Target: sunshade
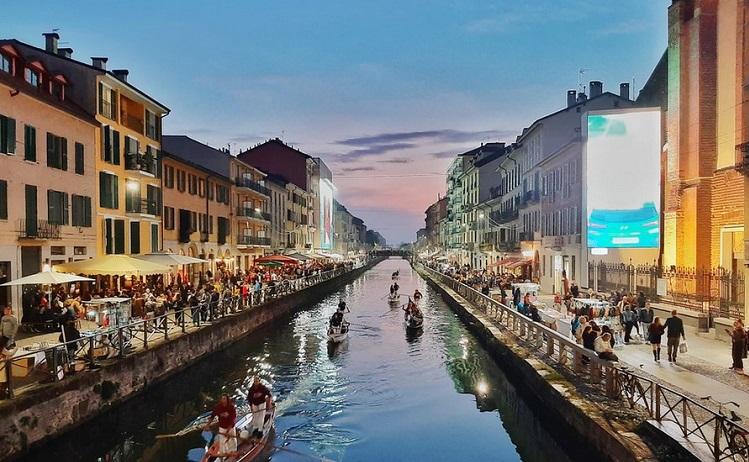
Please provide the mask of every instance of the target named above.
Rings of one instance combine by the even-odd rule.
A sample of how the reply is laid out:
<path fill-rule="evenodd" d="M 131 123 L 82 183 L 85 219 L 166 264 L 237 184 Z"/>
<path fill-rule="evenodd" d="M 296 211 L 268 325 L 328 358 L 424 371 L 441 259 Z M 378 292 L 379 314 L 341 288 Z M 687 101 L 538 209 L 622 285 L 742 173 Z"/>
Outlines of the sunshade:
<path fill-rule="evenodd" d="M 92 279 L 71 274 L 63 273 L 52 271 L 43 271 L 38 273 L 34 274 L 1 284 L 0 286 L 36 285 L 50 285 L 67 283 L 85 281 L 94 281 Z"/>
<path fill-rule="evenodd" d="M 53 269 L 60 271 L 82 274 L 95 275 L 110 275 L 135 276 L 167 273 L 171 270 L 168 266 L 139 259 L 124 255 L 106 255 L 90 259 L 57 265 Z"/>
<path fill-rule="evenodd" d="M 188 256 L 170 253 L 152 253 L 136 256 L 135 258 L 146 261 L 168 266 L 173 266 L 206 263 L 209 261 Z"/>
<path fill-rule="evenodd" d="M 287 255 L 290 257 L 296 259 L 300 261 L 308 261 L 312 259 L 312 258 L 300 253 L 292 253 Z"/>
<path fill-rule="evenodd" d="M 261 262 L 257 264 L 259 265 L 269 267 L 279 267 L 283 266 L 283 263 L 278 262 L 274 261 L 268 261 L 264 262 Z"/>
<path fill-rule="evenodd" d="M 275 262 L 289 264 L 294 264 L 299 263 L 297 259 L 284 255 L 270 255 L 262 257 L 256 259 L 254 262 L 258 264 L 266 262 Z"/>

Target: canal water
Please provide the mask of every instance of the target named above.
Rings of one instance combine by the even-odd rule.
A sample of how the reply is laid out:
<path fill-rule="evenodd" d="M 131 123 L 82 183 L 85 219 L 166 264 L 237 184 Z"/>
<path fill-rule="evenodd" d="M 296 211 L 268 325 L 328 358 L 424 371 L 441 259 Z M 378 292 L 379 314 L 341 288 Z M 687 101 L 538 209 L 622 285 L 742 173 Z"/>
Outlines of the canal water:
<path fill-rule="evenodd" d="M 339 461 L 567 461 L 575 458 L 570 449 L 575 447 L 569 436 L 550 436 L 540 415 L 544 412 L 529 405 L 458 318 L 404 259 L 391 259 L 382 262 L 339 291 L 319 303 L 295 314 L 289 322 L 279 323 L 205 360 L 178 376 L 75 431 L 42 447 L 24 460 L 139 461 L 197 461 L 201 457 L 207 434 L 195 432 L 179 438 L 155 439 L 156 435 L 178 432 L 210 409 L 222 392 L 229 392 L 240 404 L 251 377 L 256 374 L 269 384 L 278 404 L 276 427 L 271 444 L 291 450 L 268 449 L 263 460 L 307 462 L 324 458 Z M 400 270 L 401 293 L 411 293 L 417 288 L 425 295 L 421 305 L 426 317 L 423 332 L 406 333 L 400 308 L 390 308 L 385 299 L 394 270 Z M 342 298 L 352 310 L 346 317 L 353 325 L 348 341 L 336 348 L 329 348 L 326 341 L 327 321 Z"/>

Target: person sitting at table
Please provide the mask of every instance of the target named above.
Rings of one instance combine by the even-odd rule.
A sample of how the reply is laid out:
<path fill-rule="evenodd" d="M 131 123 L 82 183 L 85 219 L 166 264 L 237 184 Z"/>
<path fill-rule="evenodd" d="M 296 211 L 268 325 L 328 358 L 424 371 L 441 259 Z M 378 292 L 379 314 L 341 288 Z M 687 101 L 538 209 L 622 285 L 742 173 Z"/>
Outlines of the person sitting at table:
<path fill-rule="evenodd" d="M 610 333 L 603 333 L 601 336 L 596 338 L 594 342 L 594 348 L 599 358 L 606 360 L 613 361 L 618 361 L 618 357 L 616 355 L 613 351 L 613 347 L 611 344 L 612 338 Z"/>

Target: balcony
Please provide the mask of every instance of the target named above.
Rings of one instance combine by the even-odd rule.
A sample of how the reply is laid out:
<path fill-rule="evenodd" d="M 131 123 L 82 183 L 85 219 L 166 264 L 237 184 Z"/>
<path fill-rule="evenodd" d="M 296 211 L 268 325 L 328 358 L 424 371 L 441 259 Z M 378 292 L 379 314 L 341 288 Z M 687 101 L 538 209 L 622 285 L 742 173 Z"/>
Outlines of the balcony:
<path fill-rule="evenodd" d="M 144 127 L 144 123 L 142 119 L 135 116 L 124 111 L 121 111 L 120 116 L 120 123 L 134 131 L 138 132 L 139 134 L 143 134 Z"/>
<path fill-rule="evenodd" d="M 157 216 L 161 216 L 161 208 L 156 200 L 141 199 L 137 197 L 126 196 L 126 213 L 132 213 L 146 215 Z"/>
<path fill-rule="evenodd" d="M 244 246 L 257 246 L 269 247 L 271 244 L 271 239 L 267 237 L 263 237 L 244 235 L 239 235 L 237 238 L 237 245 Z"/>
<path fill-rule="evenodd" d="M 511 209 L 506 211 L 497 213 L 495 212 L 490 215 L 491 220 L 498 224 L 502 224 L 510 222 L 514 220 L 518 219 L 519 215 L 518 209 Z"/>
<path fill-rule="evenodd" d="M 238 207 L 236 215 L 240 218 L 261 220 L 271 222 L 271 214 L 264 212 L 248 207 Z"/>
<path fill-rule="evenodd" d="M 270 196 L 270 190 L 264 186 L 257 182 L 243 177 L 237 177 L 235 180 L 235 184 L 237 187 L 249 189 L 268 197 Z"/>
<path fill-rule="evenodd" d="M 158 169 L 158 159 L 150 153 L 143 154 L 141 153 L 125 153 L 125 169 L 128 170 L 139 171 L 154 176 L 156 176 Z"/>
<path fill-rule="evenodd" d="M 540 196 L 539 191 L 535 190 L 527 191 L 522 195 L 520 206 L 524 207 L 538 203 L 540 200 Z"/>
<path fill-rule="evenodd" d="M 18 239 L 46 239 L 57 240 L 61 239 L 60 232 L 60 225 L 51 223 L 46 220 L 41 220 L 33 219 L 31 220 L 23 219 L 18 220 L 17 233 Z"/>

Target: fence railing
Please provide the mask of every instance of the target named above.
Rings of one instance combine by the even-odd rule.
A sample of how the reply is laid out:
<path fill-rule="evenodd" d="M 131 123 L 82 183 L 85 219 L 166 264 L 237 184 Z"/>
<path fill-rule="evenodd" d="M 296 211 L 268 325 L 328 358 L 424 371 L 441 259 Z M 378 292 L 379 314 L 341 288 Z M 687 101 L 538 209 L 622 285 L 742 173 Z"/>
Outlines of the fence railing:
<path fill-rule="evenodd" d="M 744 297 L 745 283 L 743 271 L 732 272 L 722 268 L 704 269 L 677 267 L 666 268 L 647 265 L 615 264 L 598 262 L 588 264 L 588 286 L 604 292 L 620 290 L 645 293 L 652 300 L 665 302 L 701 312 L 712 317 L 737 318 L 744 319 Z M 658 286 L 659 282 L 665 291 L 665 295 L 659 295 Z"/>
<path fill-rule="evenodd" d="M 715 411 L 695 400 L 654 381 L 632 372 L 616 363 L 598 358 L 594 352 L 584 348 L 562 334 L 519 313 L 513 309 L 448 276 L 428 267 L 418 264 L 435 280 L 450 288 L 482 312 L 494 323 L 515 335 L 523 346 L 542 355 L 547 363 L 562 369 L 605 393 L 608 397 L 626 402 L 630 407 L 645 410 L 649 417 L 665 428 L 672 427 L 678 430 L 681 436 L 697 443 L 716 460 L 749 461 L 749 430 L 724 415 L 720 408 Z"/>
<path fill-rule="evenodd" d="M 264 284 L 259 292 L 251 289 L 246 297 L 240 296 L 222 297 L 216 302 L 201 299 L 197 305 L 186 305 L 153 317 L 135 320 L 129 323 L 90 333 L 83 332 L 81 338 L 13 356 L 0 362 L 0 385 L 4 385 L 7 397 L 13 399 L 19 390 L 27 390 L 38 384 L 63 380 L 69 371 L 77 366 L 92 369 L 98 368 L 101 361 L 116 360 L 141 349 L 147 349 L 157 341 L 168 341 L 195 329 L 199 329 L 216 321 L 259 306 L 268 302 L 331 279 L 366 265 L 368 261 L 363 262 L 300 278 L 280 281 L 274 284 Z M 21 371 L 24 376 L 34 371 L 35 377 L 22 380 L 13 371 Z"/>

